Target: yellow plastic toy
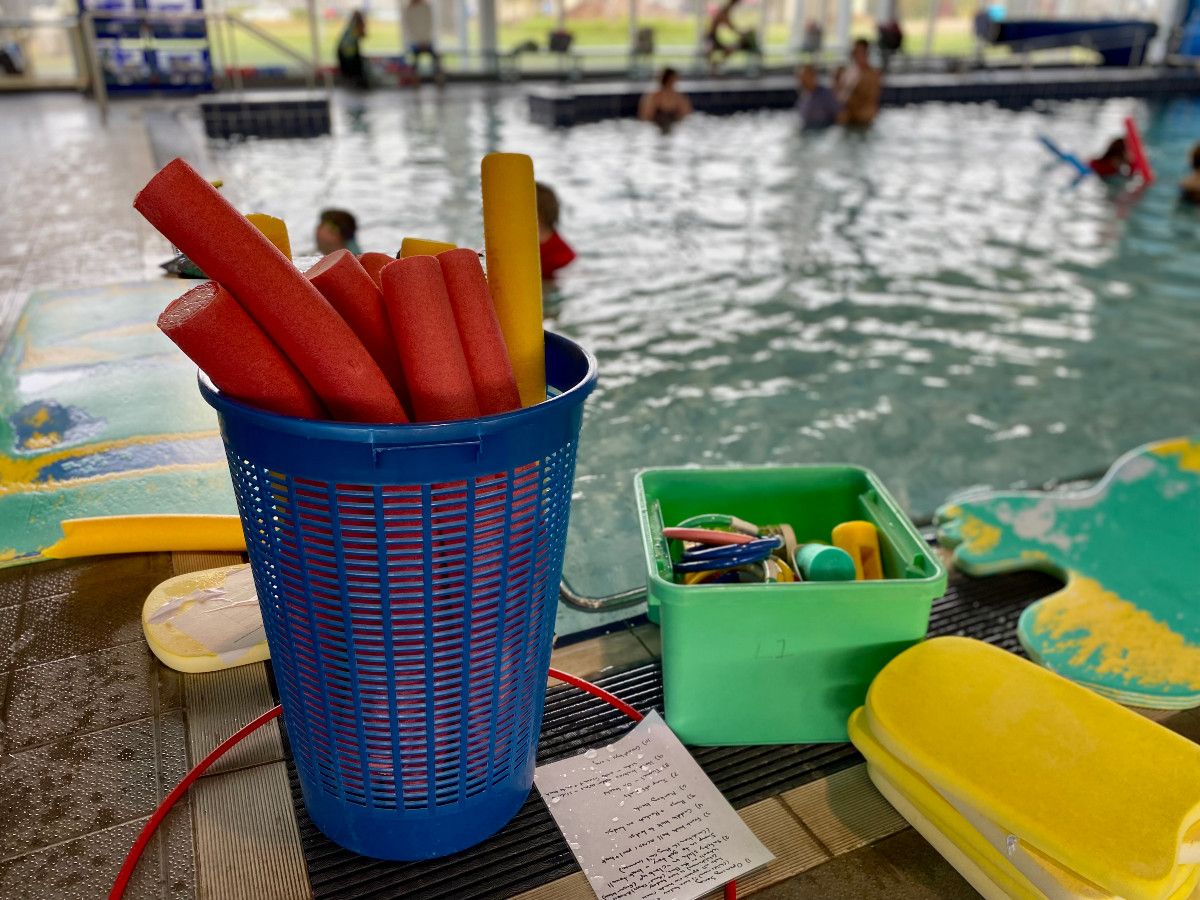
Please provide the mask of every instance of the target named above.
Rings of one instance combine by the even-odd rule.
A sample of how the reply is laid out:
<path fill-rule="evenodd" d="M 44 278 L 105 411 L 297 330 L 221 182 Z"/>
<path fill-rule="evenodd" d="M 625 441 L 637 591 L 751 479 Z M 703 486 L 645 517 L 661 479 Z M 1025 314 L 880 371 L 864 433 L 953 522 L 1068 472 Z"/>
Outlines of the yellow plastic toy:
<path fill-rule="evenodd" d="M 245 217 L 261 232 L 287 257 L 291 259 L 292 255 L 287 227 L 283 220 L 263 213 L 250 213 Z"/>
<path fill-rule="evenodd" d="M 414 256 L 429 255 L 435 256 L 440 253 L 457 248 L 455 244 L 445 242 L 413 237 L 405 237 L 402 241 L 398 258 L 406 258 Z"/>
<path fill-rule="evenodd" d="M 831 537 L 833 545 L 847 552 L 854 561 L 856 576 L 856 580 L 883 579 L 883 574 L 878 532 L 874 524 L 867 521 L 849 521 L 840 524 L 833 529 Z"/>
<path fill-rule="evenodd" d="M 144 603 L 142 614 L 143 631 L 150 649 L 158 659 L 171 668 L 186 673 L 211 672 L 264 660 L 270 656 L 249 565 L 242 564 L 180 575 L 157 585 Z"/>
<path fill-rule="evenodd" d="M 522 404 L 528 406 L 546 400 L 545 359 L 539 241 L 533 166 L 531 158 L 523 154 L 493 153 L 485 156 L 481 164 L 484 230 L 488 283 L 513 367 Z"/>
<path fill-rule="evenodd" d="M 1200 747 L 1141 716 L 1029 662 L 983 642 L 947 636 L 922 643 L 897 656 L 873 681 L 865 705 L 850 717 L 850 738 L 867 759 L 872 780 L 904 816 L 986 897 L 1163 899 L 1190 896 L 1200 878 Z"/>

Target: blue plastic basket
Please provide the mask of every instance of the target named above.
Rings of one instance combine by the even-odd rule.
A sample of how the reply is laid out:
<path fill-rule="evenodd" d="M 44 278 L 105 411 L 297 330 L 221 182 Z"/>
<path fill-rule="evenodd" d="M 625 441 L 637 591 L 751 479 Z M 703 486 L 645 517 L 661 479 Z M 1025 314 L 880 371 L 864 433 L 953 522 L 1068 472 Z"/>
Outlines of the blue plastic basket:
<path fill-rule="evenodd" d="M 596 384 L 596 360 L 571 340 L 546 334 L 547 381 L 559 392 L 539 405 L 500 415 L 454 423 L 384 426 L 309 421 L 266 413 L 222 396 L 201 378 L 201 393 L 218 413 L 291 745 L 309 815 L 328 838 L 360 854 L 409 861 L 445 855 L 471 846 L 501 829 L 521 806 L 532 786 L 584 400 Z"/>

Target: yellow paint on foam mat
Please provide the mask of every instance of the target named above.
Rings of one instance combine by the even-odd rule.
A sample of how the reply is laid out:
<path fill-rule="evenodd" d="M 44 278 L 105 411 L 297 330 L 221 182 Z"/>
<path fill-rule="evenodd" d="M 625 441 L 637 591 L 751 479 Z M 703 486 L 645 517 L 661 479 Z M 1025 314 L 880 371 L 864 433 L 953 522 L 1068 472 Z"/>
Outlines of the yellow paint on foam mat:
<path fill-rule="evenodd" d="M 999 527 L 990 525 L 975 517 L 968 516 L 963 522 L 960 528 L 964 550 L 970 554 L 980 555 L 988 553 L 998 545 L 1003 535 Z"/>
<path fill-rule="evenodd" d="M 851 719 L 851 734 L 872 765 L 892 762 L 895 771 L 924 783 L 965 820 L 984 822 L 987 834 L 1003 838 L 997 849 L 1035 877 L 1059 870 L 1128 900 L 1185 896 L 1180 887 L 1195 883 L 1200 846 L 1200 747 L 1133 712 L 1040 667 L 980 641 L 945 636 L 929 640 L 901 653 L 881 671 L 869 689 L 866 705 Z M 1034 851 L 1022 862 L 1007 845 L 1009 834 Z M 983 830 L 972 824 L 969 834 L 954 843 L 989 841 Z M 921 792 L 900 778 L 894 779 L 914 801 Z M 918 802 L 926 814 L 938 804 Z M 864 729 L 871 740 L 859 743 Z"/>
<path fill-rule="evenodd" d="M 138 435 L 86 445 L 72 447 L 28 457 L 16 457 L 0 454 L 0 494 L 55 488 L 63 483 L 52 480 L 43 482 L 38 478 L 45 468 L 65 460 L 81 459 L 86 457 L 133 446 L 178 441 L 193 440 L 220 436 L 216 429 L 179 434 L 157 435 Z M 71 479 L 71 483 L 88 483 L 98 479 L 128 476 L 133 470 L 77 479 Z M 135 471 L 161 471 L 174 467 L 168 466 L 156 466 Z M 189 468 L 202 464 L 182 464 Z"/>
<path fill-rule="evenodd" d="M 65 346 L 35 347 L 26 345 L 18 367 L 19 371 L 26 371 L 56 368 L 65 368 L 90 365 L 115 360 L 119 355 L 110 351 L 102 351 L 87 347 Z"/>
<path fill-rule="evenodd" d="M 246 218 L 280 250 L 288 259 L 292 258 L 289 235 L 286 224 L 282 219 L 263 213 L 248 213 Z"/>
<path fill-rule="evenodd" d="M 1152 452 L 1161 457 L 1174 456 L 1179 456 L 1178 469 L 1183 470 L 1200 472 L 1200 442 L 1194 442 L 1184 438 L 1167 441 L 1152 447 Z"/>
<path fill-rule="evenodd" d="M 212 551 L 245 551 L 245 542 L 240 520 L 237 516 L 202 515 L 138 515 L 85 518 L 62 521 L 63 538 L 43 551 L 42 555 L 48 558 L 61 559 L 95 555 L 119 553 L 207 550 Z"/>
<path fill-rule="evenodd" d="M 440 253 L 456 249 L 456 244 L 414 237 L 405 237 L 402 241 L 398 258 L 406 258 L 425 255 L 435 256 Z"/>
<path fill-rule="evenodd" d="M 511 153 L 490 153 L 481 162 L 483 213 L 488 284 L 512 364 L 523 407 L 546 400 L 545 356 L 539 240 L 533 163 L 529 156 Z"/>
<path fill-rule="evenodd" d="M 1137 606 L 1106 590 L 1095 580 L 1073 574 L 1067 588 L 1042 602 L 1034 615 L 1033 630 L 1042 638 L 1048 637 L 1058 643 L 1045 649 L 1058 653 L 1072 653 L 1071 665 L 1081 666 L 1088 662 L 1099 674 L 1116 676 L 1143 686 L 1180 685 L 1192 690 L 1200 690 L 1200 646 L 1188 643 L 1185 638 Z"/>

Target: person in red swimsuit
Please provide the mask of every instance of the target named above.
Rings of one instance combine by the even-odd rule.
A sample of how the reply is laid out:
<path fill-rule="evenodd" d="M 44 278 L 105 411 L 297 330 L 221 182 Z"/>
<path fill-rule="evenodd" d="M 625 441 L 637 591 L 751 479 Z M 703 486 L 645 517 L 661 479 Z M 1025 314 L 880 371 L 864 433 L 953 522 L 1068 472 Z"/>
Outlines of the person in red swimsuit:
<path fill-rule="evenodd" d="M 554 190 L 539 181 L 536 185 L 536 197 L 540 247 L 541 269 L 543 278 L 550 278 L 557 271 L 570 264 L 576 257 L 576 253 L 562 238 L 556 230 L 559 218 L 559 202 Z"/>
<path fill-rule="evenodd" d="M 1103 179 L 1127 176 L 1131 162 L 1124 137 L 1113 140 L 1103 155 L 1090 161 L 1089 165 L 1093 172 Z"/>

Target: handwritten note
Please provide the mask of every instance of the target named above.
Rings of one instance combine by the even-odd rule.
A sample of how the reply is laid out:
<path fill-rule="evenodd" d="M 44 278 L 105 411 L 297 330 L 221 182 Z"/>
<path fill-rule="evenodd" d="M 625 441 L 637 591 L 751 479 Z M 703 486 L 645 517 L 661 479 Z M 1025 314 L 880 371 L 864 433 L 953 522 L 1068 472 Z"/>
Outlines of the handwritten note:
<path fill-rule="evenodd" d="M 581 756 L 537 768 L 535 778 L 536 785 L 600 900 L 692 900 L 769 862 L 774 856 L 758 841 L 660 717 L 653 711 L 624 738 L 606 747 L 590 750 Z"/>

